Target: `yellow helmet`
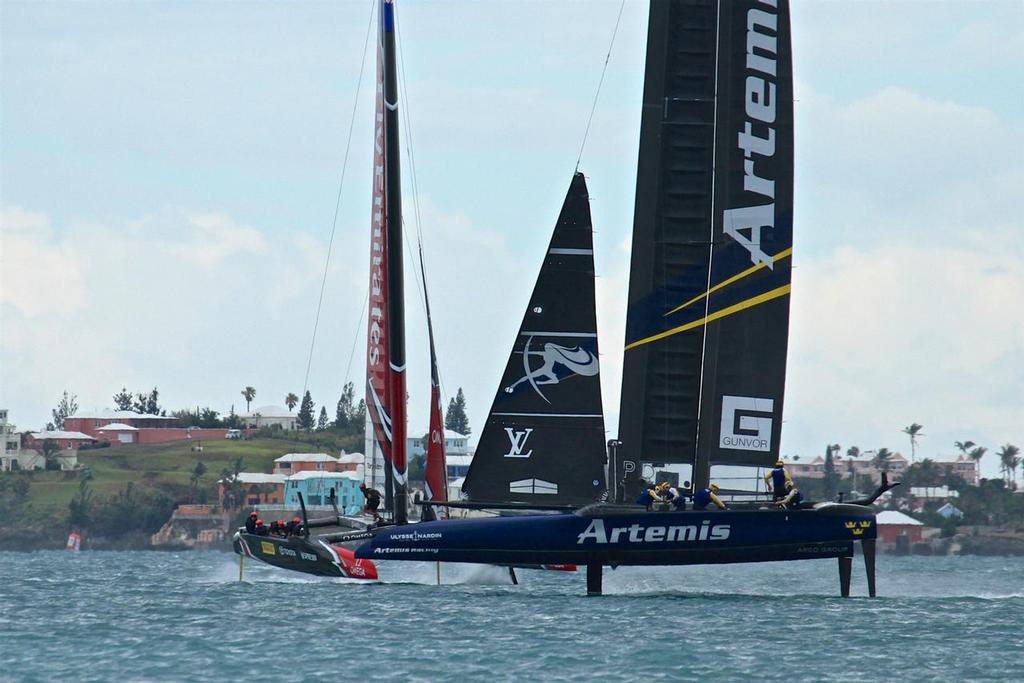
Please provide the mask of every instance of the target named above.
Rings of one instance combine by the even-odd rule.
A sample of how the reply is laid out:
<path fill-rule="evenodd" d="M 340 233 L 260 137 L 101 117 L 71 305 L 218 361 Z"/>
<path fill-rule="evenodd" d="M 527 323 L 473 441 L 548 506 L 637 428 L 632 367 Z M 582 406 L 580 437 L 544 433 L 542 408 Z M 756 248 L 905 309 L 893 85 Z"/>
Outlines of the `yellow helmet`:
<path fill-rule="evenodd" d="M 776 461 L 775 466 L 778 467 L 784 467 L 785 463 L 781 457 Z"/>
<path fill-rule="evenodd" d="M 719 489 L 719 485 L 714 483 L 713 482 L 710 486 L 710 490 L 713 492 L 717 492 Z"/>

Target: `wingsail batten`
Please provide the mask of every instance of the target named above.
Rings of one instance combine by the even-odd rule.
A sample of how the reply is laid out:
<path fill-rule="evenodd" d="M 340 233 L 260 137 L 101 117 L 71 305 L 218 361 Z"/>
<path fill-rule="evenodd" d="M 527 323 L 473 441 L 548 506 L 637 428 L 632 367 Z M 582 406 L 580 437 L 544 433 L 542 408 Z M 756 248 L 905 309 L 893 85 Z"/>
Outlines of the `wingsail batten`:
<path fill-rule="evenodd" d="M 650 13 L 620 417 L 620 477 L 638 476 L 644 462 L 692 464 L 695 484 L 706 483 L 711 463 L 764 465 L 778 455 L 788 331 L 792 228 L 792 86 L 788 3 L 763 1 L 653 0 Z M 757 399 L 757 406 L 772 405 L 770 414 L 744 409 L 731 413 L 731 398 Z"/>
<path fill-rule="evenodd" d="M 462 491 L 473 502 L 494 502 L 586 504 L 595 500 L 605 491 L 604 458 L 605 433 L 601 397 L 594 286 L 593 242 L 588 193 L 582 173 L 574 175 L 533 292 L 511 352 Z"/>

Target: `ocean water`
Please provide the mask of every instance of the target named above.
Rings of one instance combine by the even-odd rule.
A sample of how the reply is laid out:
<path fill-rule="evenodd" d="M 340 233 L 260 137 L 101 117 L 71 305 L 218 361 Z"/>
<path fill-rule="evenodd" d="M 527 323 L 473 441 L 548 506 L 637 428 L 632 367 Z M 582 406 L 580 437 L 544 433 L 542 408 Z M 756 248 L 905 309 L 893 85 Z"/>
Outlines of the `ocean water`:
<path fill-rule="evenodd" d="M 855 558 L 854 598 L 839 599 L 835 560 L 713 567 L 605 569 L 605 596 L 585 598 L 585 574 L 519 570 L 520 585 L 512 586 L 505 569 L 444 564 L 439 587 L 434 565 L 392 563 L 382 568 L 382 584 L 307 577 L 247 561 L 244 581 L 239 583 L 237 558 L 229 553 L 87 552 L 0 553 L 0 680 L 9 681 L 309 681 L 500 681 L 777 680 L 1024 681 L 1024 561 L 1020 558 L 879 556 L 879 598 L 867 599 L 862 564 Z"/>

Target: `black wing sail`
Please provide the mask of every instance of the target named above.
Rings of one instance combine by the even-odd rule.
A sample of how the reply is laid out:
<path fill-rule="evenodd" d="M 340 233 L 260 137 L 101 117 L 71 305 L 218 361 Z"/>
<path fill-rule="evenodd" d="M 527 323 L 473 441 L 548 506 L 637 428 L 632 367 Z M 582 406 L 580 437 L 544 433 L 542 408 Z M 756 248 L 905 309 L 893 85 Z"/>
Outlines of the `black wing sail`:
<path fill-rule="evenodd" d="M 595 300 L 592 227 L 587 189 L 583 174 L 577 173 L 572 180 L 532 295 L 462 490 L 472 502 L 518 502 L 542 505 L 561 504 L 585 504 L 597 500 L 605 490 L 605 435 L 600 386 Z"/>
<path fill-rule="evenodd" d="M 639 470 L 640 462 L 694 463 L 694 483 L 705 484 L 711 463 L 763 465 L 774 459 L 779 447 L 788 333 L 793 176 L 792 70 L 787 0 L 680 0 L 654 0 L 651 4 L 635 211 L 620 420 L 620 477 Z"/>

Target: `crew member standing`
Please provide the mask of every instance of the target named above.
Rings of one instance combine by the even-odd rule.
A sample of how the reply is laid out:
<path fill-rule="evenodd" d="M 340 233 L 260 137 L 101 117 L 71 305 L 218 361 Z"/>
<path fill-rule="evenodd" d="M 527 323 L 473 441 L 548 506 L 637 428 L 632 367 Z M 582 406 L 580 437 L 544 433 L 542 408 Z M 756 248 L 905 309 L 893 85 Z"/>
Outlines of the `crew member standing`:
<path fill-rule="evenodd" d="M 258 517 L 257 513 L 253 511 L 246 520 L 245 523 L 246 532 L 253 535 L 256 531 Z"/>
<path fill-rule="evenodd" d="M 365 483 L 360 485 L 360 489 L 364 496 L 365 501 L 364 514 L 371 514 L 377 522 L 381 519 L 377 511 L 381 501 L 381 493 L 375 489 L 367 487 Z"/>
<path fill-rule="evenodd" d="M 789 474 L 785 469 L 785 463 L 780 457 L 776 462 L 774 468 L 764 475 L 764 479 L 772 494 L 773 502 L 777 502 L 787 496 L 788 488 L 794 486 L 793 480 Z"/>
<path fill-rule="evenodd" d="M 717 495 L 719 488 L 718 484 L 711 484 L 709 488 L 704 488 L 695 492 L 693 498 L 694 510 L 705 510 L 709 504 L 714 503 L 718 508 L 724 510 L 729 508 L 721 501 Z"/>

